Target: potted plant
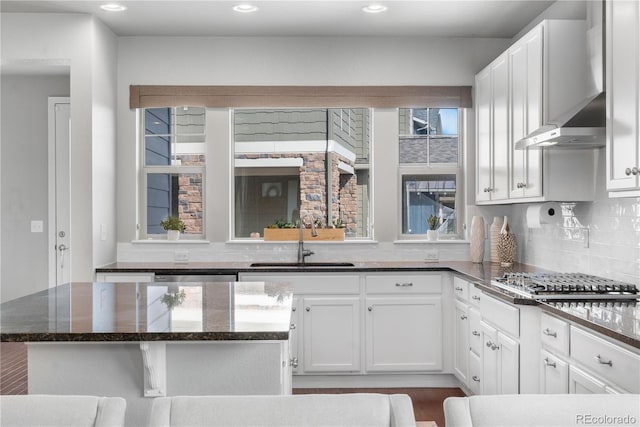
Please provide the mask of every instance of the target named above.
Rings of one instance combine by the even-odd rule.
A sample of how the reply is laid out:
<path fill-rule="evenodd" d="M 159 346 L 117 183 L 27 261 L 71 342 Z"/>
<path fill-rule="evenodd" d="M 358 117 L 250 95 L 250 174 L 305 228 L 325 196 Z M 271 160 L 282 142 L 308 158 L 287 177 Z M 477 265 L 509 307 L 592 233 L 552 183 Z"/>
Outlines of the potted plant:
<path fill-rule="evenodd" d="M 440 218 L 434 215 L 430 215 L 427 219 L 427 223 L 429 227 L 429 229 L 427 232 L 427 240 L 432 241 L 438 240 L 438 229 L 440 226 Z"/>
<path fill-rule="evenodd" d="M 184 232 L 185 228 L 184 222 L 179 218 L 175 216 L 170 216 L 165 220 L 161 221 L 160 224 L 164 230 L 167 230 L 167 240 L 178 240 L 181 232 Z"/>

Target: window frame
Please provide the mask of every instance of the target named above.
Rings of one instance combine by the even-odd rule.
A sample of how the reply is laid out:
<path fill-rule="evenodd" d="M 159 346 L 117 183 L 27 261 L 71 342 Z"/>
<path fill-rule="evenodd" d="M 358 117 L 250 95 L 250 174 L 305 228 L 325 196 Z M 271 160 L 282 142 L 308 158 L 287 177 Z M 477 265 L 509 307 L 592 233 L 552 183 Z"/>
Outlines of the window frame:
<path fill-rule="evenodd" d="M 138 234 L 138 239 L 166 240 L 166 234 L 151 234 L 147 232 L 148 228 L 147 217 L 147 191 L 148 175 L 155 174 L 200 174 L 202 184 L 202 232 L 197 234 L 191 233 L 181 233 L 180 240 L 204 240 L 206 235 L 207 225 L 207 190 L 206 186 L 207 176 L 206 172 L 208 159 L 209 145 L 209 138 L 207 130 L 207 121 L 208 109 L 204 108 L 205 121 L 204 130 L 204 150 L 205 160 L 203 166 L 161 165 L 145 165 L 146 139 L 145 112 L 147 108 L 151 109 L 156 108 L 169 108 L 175 110 L 184 106 L 172 106 L 170 107 L 150 107 L 137 109 L 139 128 L 139 141 L 138 145 L 139 153 L 139 183 Z"/>
<path fill-rule="evenodd" d="M 403 177 L 414 175 L 455 175 L 456 183 L 455 207 L 456 215 L 456 235 L 439 235 L 439 241 L 464 241 L 465 225 L 465 194 L 464 143 L 466 139 L 464 123 L 466 119 L 467 109 L 458 107 L 458 153 L 456 166 L 450 163 L 400 163 L 400 157 L 398 153 L 397 196 L 397 202 L 398 210 L 397 233 L 400 240 L 426 240 L 426 233 L 420 234 L 403 233 L 404 214 L 403 197 Z M 397 141 L 399 154 L 400 146 L 400 138 L 407 135 L 401 133 L 398 127 Z M 407 107 L 399 107 L 398 112 L 398 122 L 400 119 L 400 110 Z M 419 108 L 451 108 L 449 107 L 415 107 Z M 429 159 L 429 150 L 427 146 L 427 159 Z"/>

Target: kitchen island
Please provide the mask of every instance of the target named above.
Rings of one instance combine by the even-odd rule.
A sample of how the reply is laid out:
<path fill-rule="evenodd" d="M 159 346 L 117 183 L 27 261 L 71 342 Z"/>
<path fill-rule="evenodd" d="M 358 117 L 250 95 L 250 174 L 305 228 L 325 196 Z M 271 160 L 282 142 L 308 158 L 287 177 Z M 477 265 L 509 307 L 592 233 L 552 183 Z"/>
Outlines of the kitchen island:
<path fill-rule="evenodd" d="M 289 332 L 293 289 L 287 284 L 255 282 L 134 283 L 71 283 L 1 304 L 0 339 L 4 342 L 26 342 L 28 348 L 29 394 L 85 394 L 123 397 L 127 399 L 127 425 L 145 425 L 152 398 L 158 396 L 222 394 L 289 394 L 291 390 L 291 373 L 289 365 Z"/>

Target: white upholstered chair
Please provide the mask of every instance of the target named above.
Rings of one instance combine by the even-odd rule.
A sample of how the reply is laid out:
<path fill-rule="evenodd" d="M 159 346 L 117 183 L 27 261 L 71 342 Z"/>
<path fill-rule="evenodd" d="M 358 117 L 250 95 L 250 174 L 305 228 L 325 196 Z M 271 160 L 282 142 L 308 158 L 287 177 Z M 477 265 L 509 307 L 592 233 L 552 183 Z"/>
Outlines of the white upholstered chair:
<path fill-rule="evenodd" d="M 446 427 L 507 427 L 534 426 L 557 427 L 595 425 L 618 426 L 640 426 L 640 394 L 521 394 L 519 395 L 484 395 L 465 397 L 451 397 L 444 400 L 444 408 Z M 637 371 L 629 375 L 638 375 Z"/>
<path fill-rule="evenodd" d="M 408 395 L 401 395 L 365 394 L 321 394 L 274 396 L 188 396 L 156 398 L 153 403 L 149 425 L 155 427 L 187 427 L 288 426 L 304 427 L 313 426 L 357 426 L 376 427 L 415 426 L 415 419 L 411 400 Z"/>
<path fill-rule="evenodd" d="M 0 399 L 0 426 L 5 427 L 21 426 L 56 427 L 66 426 L 81 427 L 115 427 L 124 426 L 126 402 L 123 398 L 115 397 L 75 396 L 57 395 L 2 395 Z"/>

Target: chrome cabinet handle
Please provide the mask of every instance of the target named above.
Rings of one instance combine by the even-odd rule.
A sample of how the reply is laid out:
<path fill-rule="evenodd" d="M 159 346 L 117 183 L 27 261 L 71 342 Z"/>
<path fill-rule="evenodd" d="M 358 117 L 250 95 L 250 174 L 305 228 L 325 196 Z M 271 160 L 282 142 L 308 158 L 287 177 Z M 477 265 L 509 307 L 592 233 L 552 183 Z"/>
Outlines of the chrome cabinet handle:
<path fill-rule="evenodd" d="M 520 182 L 516 184 L 516 187 L 519 189 L 526 188 L 527 186 L 527 184 L 522 182 Z"/>
<path fill-rule="evenodd" d="M 455 287 L 455 290 L 459 291 L 463 291 L 463 288 L 461 287 Z"/>
<path fill-rule="evenodd" d="M 290 359 L 290 366 L 294 368 L 297 368 L 298 366 L 298 358 L 296 357 Z"/>
<path fill-rule="evenodd" d="M 305 309 L 308 313 L 310 311 L 310 307 L 306 307 Z"/>
<path fill-rule="evenodd" d="M 631 172 L 633 175 L 637 175 L 640 174 L 640 169 L 637 167 L 633 167 L 631 171 Z"/>
<path fill-rule="evenodd" d="M 493 344 L 492 343 L 491 350 L 495 350 L 494 351 L 500 348 L 500 346 Z"/>
<path fill-rule="evenodd" d="M 294 330 L 296 329 L 296 325 L 293 323 L 291 323 L 290 326 L 290 330 Z"/>
<path fill-rule="evenodd" d="M 479 301 L 481 298 L 480 296 L 476 295 L 472 296 L 472 299 L 477 300 Z"/>
<path fill-rule="evenodd" d="M 480 378 L 478 376 L 474 376 L 473 375 L 472 380 L 476 382 L 480 382 Z"/>
<path fill-rule="evenodd" d="M 395 286 L 398 287 L 412 287 L 413 285 L 412 281 L 407 283 L 396 283 Z"/>
<path fill-rule="evenodd" d="M 488 193 L 493 191 L 494 190 L 490 187 L 485 187 L 483 190 L 483 192 Z"/>
<path fill-rule="evenodd" d="M 369 310 L 371 312 L 373 309 L 372 305 L 371 307 L 370 305 L 368 308 L 368 312 Z"/>
<path fill-rule="evenodd" d="M 494 345 L 491 341 L 487 341 L 486 343 L 486 347 L 490 348 Z"/>
<path fill-rule="evenodd" d="M 465 315 L 461 315 L 460 318 L 462 320 L 466 320 L 468 317 Z"/>
<path fill-rule="evenodd" d="M 625 170 L 625 174 L 628 176 L 630 176 L 632 172 L 631 169 L 632 168 L 626 168 Z"/>
<path fill-rule="evenodd" d="M 598 361 L 599 364 L 607 365 L 611 367 L 612 367 L 612 360 L 606 361 L 603 360 L 599 354 L 594 358 Z"/>
<path fill-rule="evenodd" d="M 474 330 L 473 332 L 472 330 L 472 335 L 476 336 L 480 336 L 480 333 L 478 331 Z"/>
<path fill-rule="evenodd" d="M 555 338 L 557 338 L 557 333 L 555 332 L 551 332 L 547 327 L 543 332 L 544 335 L 549 336 Z"/>
<path fill-rule="evenodd" d="M 292 311 L 295 312 L 297 310 L 296 307 L 292 307 Z"/>
<path fill-rule="evenodd" d="M 548 366 L 551 367 L 556 368 L 556 363 L 554 362 L 549 362 L 548 358 L 545 358 L 544 361 L 544 366 Z"/>

